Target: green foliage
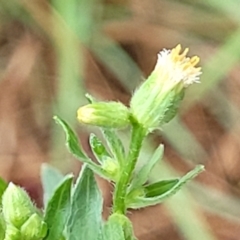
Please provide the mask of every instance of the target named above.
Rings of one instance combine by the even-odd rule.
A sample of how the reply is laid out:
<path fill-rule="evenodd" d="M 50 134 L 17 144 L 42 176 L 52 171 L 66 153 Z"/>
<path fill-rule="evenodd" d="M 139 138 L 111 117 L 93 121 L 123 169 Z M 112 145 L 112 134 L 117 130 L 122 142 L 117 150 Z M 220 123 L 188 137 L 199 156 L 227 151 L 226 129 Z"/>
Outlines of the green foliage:
<path fill-rule="evenodd" d="M 54 118 L 56 122 L 62 126 L 64 131 L 65 131 L 66 137 L 66 144 L 70 152 L 78 159 L 83 162 L 88 164 L 91 169 L 97 173 L 102 177 L 106 179 L 111 179 L 111 176 L 107 175 L 109 174 L 103 170 L 100 166 L 96 164 L 89 158 L 86 155 L 79 145 L 77 137 L 73 131 L 67 123 L 63 120 L 56 116 Z"/>
<path fill-rule="evenodd" d="M 103 143 L 93 133 L 90 137 L 90 145 L 95 156 L 98 159 L 99 165 L 95 163 L 88 157 L 79 144 L 77 136 L 67 123 L 58 117 L 55 117 L 56 122 L 62 126 L 66 136 L 66 144 L 70 152 L 84 163 L 75 184 L 73 184 L 73 175 L 68 175 L 64 176 L 56 169 L 47 165 L 43 165 L 41 175 L 45 197 L 45 208 L 42 213 L 35 208 L 25 191 L 10 183 L 8 187 L 4 181 L 0 182 L 3 195 L 3 215 L 1 219 L 0 226 L 5 235 L 6 239 L 18 239 L 23 238 L 29 240 L 76 240 L 81 239 L 96 240 L 135 240 L 131 222 L 125 215 L 125 209 L 132 208 L 140 208 L 161 203 L 164 200 L 179 191 L 184 184 L 193 178 L 203 170 L 203 166 L 198 166 L 180 179 L 163 180 L 150 184 L 146 184 L 150 173 L 156 164 L 163 156 L 163 145 L 160 145 L 149 160 L 142 167 L 139 171 L 136 171 L 135 166 L 141 146 L 143 140 L 146 134 L 145 130 L 135 122 L 132 131 L 132 138 L 130 142 L 129 152 L 126 155 L 122 142 L 113 129 L 102 129 L 103 136 L 108 145 L 110 153 Z M 113 205 L 113 211 L 106 223 L 103 222 L 102 215 L 103 200 L 94 176 L 94 172 L 107 179 L 115 181 L 116 187 L 114 194 Z M 15 217 L 17 209 L 18 211 L 17 221 Z M 11 207 L 11 202 L 16 205 Z"/>
<path fill-rule="evenodd" d="M 0 208 L 2 204 L 2 196 L 8 185 L 1 177 L 0 180 Z"/>
<path fill-rule="evenodd" d="M 95 180 L 93 172 L 85 165 L 82 169 L 75 185 L 73 194 L 72 199 L 71 213 L 67 225 L 67 239 L 71 240 L 80 239 L 96 240 L 101 233 L 100 233 L 102 226 L 102 219 L 101 215 L 102 211 L 102 204 L 103 202 L 102 197 Z"/>
<path fill-rule="evenodd" d="M 120 166 L 122 166 L 123 162 L 124 162 L 126 157 L 125 152 L 125 151 L 124 147 L 121 141 L 114 130 L 112 129 L 108 129 L 104 128 L 100 130 L 102 130 L 102 133 L 113 156 L 113 158 L 119 162 Z"/>
<path fill-rule="evenodd" d="M 53 194 L 55 190 L 59 183 L 63 180 L 64 176 L 60 171 L 53 167 L 45 163 L 43 165 L 42 163 L 41 174 L 41 179 L 43 190 L 43 199 L 45 208 L 50 198 Z"/>
<path fill-rule="evenodd" d="M 71 211 L 71 193 L 73 176 L 71 175 L 67 175 L 55 190 L 52 196 L 49 200 L 45 211 L 44 221 L 46 222 L 48 229 L 48 233 L 44 240 L 59 240 L 61 237 Z"/>
<path fill-rule="evenodd" d="M 150 160 L 146 162 L 144 166 L 140 169 L 140 171 L 135 173 L 135 175 L 132 180 L 130 187 L 128 189 L 130 195 L 132 193 L 130 192 L 140 187 L 147 181 L 151 171 L 157 163 L 158 162 L 162 159 L 164 152 L 164 146 L 162 145 L 160 145 L 155 151 Z"/>
<path fill-rule="evenodd" d="M 126 203 L 129 208 L 137 209 L 161 203 L 165 200 L 173 195 L 182 188 L 182 186 L 195 177 L 201 172 L 205 169 L 204 168 L 201 164 L 194 169 L 178 180 L 176 179 L 172 180 L 162 181 L 143 187 L 144 195 L 142 196 L 135 196 L 135 198 L 128 198 Z"/>

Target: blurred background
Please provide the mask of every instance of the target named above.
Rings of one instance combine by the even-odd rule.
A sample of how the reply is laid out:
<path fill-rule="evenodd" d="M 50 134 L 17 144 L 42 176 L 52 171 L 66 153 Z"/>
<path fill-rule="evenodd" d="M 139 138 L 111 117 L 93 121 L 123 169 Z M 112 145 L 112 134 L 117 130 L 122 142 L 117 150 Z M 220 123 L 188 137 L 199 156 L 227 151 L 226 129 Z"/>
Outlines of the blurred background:
<path fill-rule="evenodd" d="M 64 136 L 61 129 L 55 125 L 52 117 L 57 114 L 70 123 L 78 132 L 83 146 L 90 155 L 88 144 L 88 134 L 92 129 L 81 126 L 76 122 L 76 109 L 87 102 L 83 95 L 88 92 L 98 99 L 121 101 L 127 105 L 132 92 L 153 69 L 159 51 L 165 48 L 173 48 L 179 43 L 190 48 L 190 55 L 200 55 L 203 72 L 201 84 L 196 84 L 188 89 L 178 116 L 163 128 L 162 132 L 151 135 L 141 155 L 141 161 L 147 161 L 155 147 L 161 142 L 165 144 L 165 157 L 152 173 L 150 181 L 162 178 L 181 176 L 197 164 L 204 164 L 207 170 L 179 193 L 161 205 L 137 211 L 130 211 L 129 216 L 133 222 L 137 237 L 141 240 L 240 240 L 240 67 L 240 0 L 211 0 L 207 1 L 195 0 L 43 0 L 0 0 L 0 176 L 9 181 L 13 181 L 26 188 L 40 207 L 42 200 L 42 190 L 40 182 L 40 167 L 43 162 L 48 162 L 65 173 L 70 172 L 79 173 L 80 163 L 68 154 L 64 144 Z M 111 203 L 111 186 L 103 180 L 97 179 L 105 200 L 104 217 L 109 214 Z"/>

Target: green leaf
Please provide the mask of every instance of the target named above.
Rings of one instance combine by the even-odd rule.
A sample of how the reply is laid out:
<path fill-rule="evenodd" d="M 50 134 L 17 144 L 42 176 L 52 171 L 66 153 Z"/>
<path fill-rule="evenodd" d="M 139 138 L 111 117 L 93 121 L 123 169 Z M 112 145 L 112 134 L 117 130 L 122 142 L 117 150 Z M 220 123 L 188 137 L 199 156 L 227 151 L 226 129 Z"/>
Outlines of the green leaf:
<path fill-rule="evenodd" d="M 70 214 L 71 206 L 71 192 L 73 176 L 71 175 L 67 175 L 60 184 L 55 191 L 52 197 L 49 201 L 46 208 L 44 219 L 44 221 L 47 225 L 48 229 L 49 229 L 48 234 L 44 239 L 45 240 L 58 240 L 62 237 L 63 231 L 65 227 Z"/>
<path fill-rule="evenodd" d="M 187 182 L 195 177 L 201 172 L 204 170 L 204 166 L 200 165 L 198 165 L 191 171 L 186 174 L 186 175 L 179 179 L 179 181 L 174 184 L 170 189 L 166 188 L 167 191 L 162 193 L 160 196 L 150 197 L 138 196 L 134 198 L 136 199 L 130 198 L 126 199 L 126 204 L 128 208 L 136 209 L 145 207 L 158 204 L 162 202 L 166 199 L 170 197 L 180 190 Z"/>
<path fill-rule="evenodd" d="M 103 231 L 104 240 L 135 240 L 136 238 L 134 236 L 132 225 L 129 219 L 125 216 L 121 214 L 115 213 L 114 214 L 110 216 L 107 222 L 104 226 Z"/>
<path fill-rule="evenodd" d="M 125 160 L 125 152 L 124 147 L 121 141 L 114 130 L 110 129 L 103 128 L 102 131 L 104 137 L 115 160 L 119 161 L 119 165 L 122 166 Z"/>
<path fill-rule="evenodd" d="M 89 158 L 86 155 L 80 146 L 78 140 L 77 136 L 75 134 L 68 124 L 63 120 L 60 118 L 56 116 L 54 116 L 54 120 L 57 121 L 55 122 L 61 125 L 66 135 L 66 144 L 69 151 L 78 159 L 83 162 L 88 164 L 91 169 L 100 176 L 108 180 L 111 180 L 111 176 L 103 169 Z"/>
<path fill-rule="evenodd" d="M 89 140 L 90 146 L 92 150 L 93 153 L 100 164 L 102 164 L 106 158 L 107 157 L 111 157 L 109 153 L 108 152 L 105 147 L 100 140 L 100 139 L 97 138 L 95 134 L 91 133 L 93 134 L 90 134 Z"/>
<path fill-rule="evenodd" d="M 136 173 L 132 181 L 128 191 L 129 193 L 142 186 L 148 179 L 149 175 L 151 171 L 154 167 L 158 161 L 162 159 L 164 151 L 164 146 L 161 144 L 155 151 L 151 159 L 141 168 L 139 172 Z"/>
<path fill-rule="evenodd" d="M 81 239 L 94 240 L 98 239 L 101 230 L 102 224 L 102 210 L 103 200 L 94 177 L 93 171 L 84 165 L 77 180 L 72 198 L 72 202 L 71 213 L 69 220 L 67 224 L 67 230 L 68 240 L 76 240 Z"/>
<path fill-rule="evenodd" d="M 54 120 L 57 121 L 55 122 L 62 126 L 63 130 L 65 131 L 66 137 L 66 144 L 70 152 L 79 159 L 80 159 L 84 162 L 89 161 L 91 160 L 87 158 L 87 157 L 83 150 L 81 148 L 79 144 L 78 139 L 75 133 L 74 132 L 66 122 L 57 116 L 54 116 Z"/>
<path fill-rule="evenodd" d="M 56 188 L 60 182 L 64 179 L 64 175 L 57 169 L 53 167 L 46 163 L 43 163 L 41 167 L 41 180 L 43 188 L 43 196 L 44 206 L 46 207 L 48 201 L 53 194 Z"/>
<path fill-rule="evenodd" d="M 2 196 L 8 185 L 0 176 L 0 208 L 2 204 Z"/>
<path fill-rule="evenodd" d="M 170 190 L 172 188 L 179 182 L 179 179 L 172 179 L 170 180 L 165 180 L 161 181 L 151 184 L 148 185 L 144 187 L 145 197 L 154 197 L 159 196 Z"/>

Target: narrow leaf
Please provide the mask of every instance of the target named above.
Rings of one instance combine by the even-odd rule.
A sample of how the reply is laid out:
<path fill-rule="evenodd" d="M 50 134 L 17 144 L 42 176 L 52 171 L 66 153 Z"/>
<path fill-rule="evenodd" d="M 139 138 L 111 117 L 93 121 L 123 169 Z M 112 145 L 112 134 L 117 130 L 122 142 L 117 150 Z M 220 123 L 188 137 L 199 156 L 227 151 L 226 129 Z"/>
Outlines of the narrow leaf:
<path fill-rule="evenodd" d="M 204 166 L 200 165 L 198 165 L 191 171 L 186 174 L 186 175 L 179 179 L 179 181 L 171 188 L 170 189 L 159 196 L 153 197 L 144 197 L 139 196 L 134 199 L 132 198 L 127 199 L 126 202 L 128 208 L 136 209 L 145 207 L 158 204 L 162 202 L 166 199 L 170 197 L 180 190 L 187 182 L 195 177 L 201 172 L 204 170 Z"/>
<path fill-rule="evenodd" d="M 142 186 L 148 179 L 150 173 L 158 161 L 162 159 L 164 151 L 164 146 L 161 144 L 155 151 L 151 159 L 142 167 L 138 173 L 136 173 L 132 181 L 128 191 L 130 192 Z"/>
<path fill-rule="evenodd" d="M 2 196 L 8 185 L 0 176 L 0 208 L 2 204 Z"/>
<path fill-rule="evenodd" d="M 111 157 L 110 155 L 103 144 L 102 143 L 100 139 L 99 140 L 95 134 L 90 134 L 89 141 L 89 143 L 93 153 L 100 164 L 102 164 L 105 159 L 107 158 L 105 157 Z"/>
<path fill-rule="evenodd" d="M 110 129 L 108 129 L 104 128 L 103 130 L 102 128 L 102 132 L 105 139 L 106 140 L 111 152 L 115 159 L 115 160 L 119 161 L 120 166 L 122 166 L 124 161 L 125 161 L 125 152 L 124 147 L 121 141 L 114 130 Z"/>
<path fill-rule="evenodd" d="M 46 207 L 48 201 L 53 194 L 56 188 L 63 179 L 64 179 L 64 175 L 57 169 L 53 167 L 48 164 L 44 163 L 41 167 L 41 180 L 43 188 L 43 190 L 44 206 Z"/>
<path fill-rule="evenodd" d="M 148 185 L 144 187 L 145 197 L 154 197 L 159 196 L 170 190 L 173 187 L 179 182 L 179 179 L 173 179 L 169 180 L 165 180 L 161 181 Z"/>
<path fill-rule="evenodd" d="M 102 224 L 102 208 L 103 200 L 94 177 L 93 171 L 84 165 L 77 180 L 74 191 L 72 199 L 72 203 L 71 214 L 67 226 L 68 240 L 76 240 L 81 239 L 94 240 L 98 239 L 101 230 Z"/>
<path fill-rule="evenodd" d="M 102 177 L 108 180 L 112 177 L 98 165 L 95 163 L 89 158 L 87 156 L 82 149 L 79 144 L 77 136 L 75 134 L 68 124 L 63 120 L 60 118 L 56 116 L 54 116 L 54 120 L 57 121 L 55 122 L 61 125 L 66 135 L 66 144 L 68 148 L 68 149 L 76 158 L 85 163 L 87 163 L 92 170 Z"/>
<path fill-rule="evenodd" d="M 71 206 L 71 191 L 73 176 L 71 175 L 67 175 L 55 191 L 52 197 L 48 202 L 44 218 L 44 220 L 47 225 L 49 230 L 48 235 L 43 239 L 46 240 L 57 240 L 61 239 L 63 232 L 64 229 L 70 214 Z"/>

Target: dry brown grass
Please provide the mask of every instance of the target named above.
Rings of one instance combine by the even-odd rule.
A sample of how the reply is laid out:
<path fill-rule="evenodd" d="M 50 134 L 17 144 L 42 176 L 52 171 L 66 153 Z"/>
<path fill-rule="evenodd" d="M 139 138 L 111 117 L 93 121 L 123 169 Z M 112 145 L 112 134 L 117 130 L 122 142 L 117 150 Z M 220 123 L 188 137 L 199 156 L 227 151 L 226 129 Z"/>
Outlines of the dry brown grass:
<path fill-rule="evenodd" d="M 40 205 L 41 201 L 41 189 L 39 181 L 39 173 L 41 162 L 54 161 L 56 165 L 58 159 L 61 169 L 77 171 L 79 164 L 74 161 L 68 161 L 69 165 L 64 164 L 65 158 L 70 158 L 66 154 L 57 159 L 50 159 L 52 146 L 51 142 L 55 133 L 52 129 L 52 117 L 55 104 L 61 95 L 59 86 L 60 82 L 58 64 L 58 54 L 56 49 L 61 47 L 64 41 L 60 38 L 66 34 L 73 34 L 73 38 L 79 48 L 79 53 L 82 57 L 85 66 L 79 65 L 86 89 L 97 97 L 110 100 L 119 100 L 127 104 L 133 87 L 141 81 L 140 71 L 134 72 L 121 62 L 115 64 L 120 67 L 118 76 L 126 76 L 130 79 L 125 82 L 110 70 L 106 63 L 102 62 L 98 50 L 107 49 L 108 45 L 101 36 L 105 36 L 116 43 L 125 51 L 138 66 L 143 76 L 147 76 L 153 68 L 157 52 L 163 48 L 171 48 L 180 42 L 185 46 L 189 46 L 192 54 L 201 55 L 203 67 L 211 60 L 232 33 L 238 30 L 239 23 L 229 15 L 221 13 L 214 7 L 210 8 L 199 1 L 172 1 L 160 0 L 142 1 L 138 0 L 120 1 L 105 1 L 104 5 L 97 4 L 94 10 L 96 23 L 96 29 L 92 31 L 87 43 L 78 39 L 78 35 L 70 31 L 63 23 L 60 15 L 51 12 L 50 3 L 43 1 L 32 1 L 16 0 L 10 1 L 7 11 L 1 12 L 0 39 L 0 174 L 4 179 L 13 181 L 25 186 Z M 234 65 L 231 69 L 220 76 L 222 83 L 215 83 L 197 103 L 192 103 L 190 108 L 184 110 L 181 120 L 195 137 L 202 150 L 203 156 L 198 152 L 189 155 L 188 159 L 166 136 L 157 140 L 166 142 L 166 157 L 173 168 L 180 171 L 185 171 L 190 168 L 189 159 L 194 158 L 195 163 L 200 161 L 205 164 L 207 171 L 197 179 L 206 186 L 218 190 L 222 195 L 239 199 L 240 161 L 239 117 L 240 97 L 239 63 Z M 137 235 L 141 240 L 168 239 L 185 239 L 174 222 L 166 207 L 162 205 L 130 213 Z M 240 219 L 229 212 L 230 217 L 220 216 L 221 208 L 216 214 L 208 210 L 213 205 L 217 204 L 222 199 L 215 199 L 206 210 L 203 205 L 199 214 L 208 223 L 210 229 L 216 235 L 216 239 L 229 240 L 238 240 L 240 235 Z M 105 198 L 105 215 L 107 215 L 111 204 L 110 185 L 99 179 Z M 86 132 L 83 128 L 79 133 L 86 149 L 88 149 Z M 106 54 L 109 60 L 116 61 L 116 57 L 111 51 Z M 188 145 L 188 139 L 179 139 L 186 142 L 185 152 L 193 151 Z M 115 6 L 122 10 L 123 14 L 118 14 L 110 9 Z M 187 96 L 187 103 L 193 99 Z M 69 115 L 70 120 L 76 115 Z M 74 104 L 82 104 L 80 100 Z M 224 62 L 218 68 L 224 67 Z M 59 108 L 68 108 L 67 105 Z M 79 93 L 81 92 L 79 80 Z M 226 58 L 226 62 L 231 61 Z M 204 81 L 203 86 L 207 86 Z M 4 3 L 0 3 L 4 7 Z"/>

